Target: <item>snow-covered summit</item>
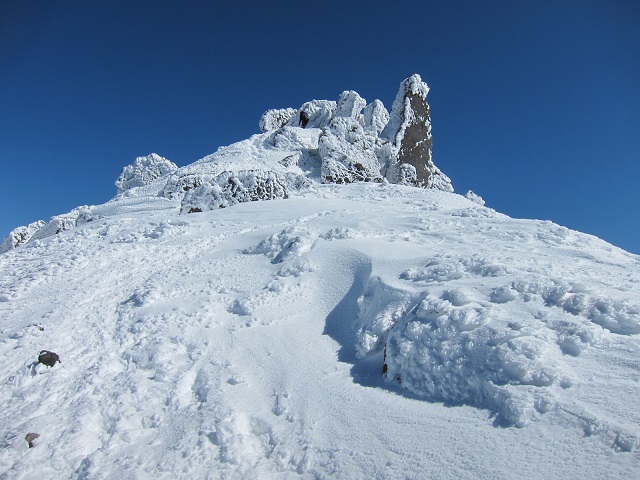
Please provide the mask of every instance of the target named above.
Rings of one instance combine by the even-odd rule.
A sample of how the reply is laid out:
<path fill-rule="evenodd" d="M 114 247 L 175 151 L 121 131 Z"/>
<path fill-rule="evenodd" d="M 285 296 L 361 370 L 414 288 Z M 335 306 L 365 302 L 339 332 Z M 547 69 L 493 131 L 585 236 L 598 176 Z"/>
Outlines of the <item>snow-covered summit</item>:
<path fill-rule="evenodd" d="M 191 213 L 226 207 L 248 201 L 282 199 L 310 193 L 320 184 L 334 183 L 343 184 L 358 182 L 387 182 L 453 192 L 452 181 L 433 164 L 430 110 L 426 99 L 429 87 L 415 74 L 401 83 L 390 114 L 379 99 L 369 103 L 352 89 L 342 92 L 337 100 L 314 100 L 303 103 L 299 108 L 283 108 L 266 111 L 259 120 L 260 134 L 228 146 L 180 169 L 171 161 L 154 153 L 138 158 L 123 169 L 115 184 L 118 190 L 114 201 L 157 197 L 180 202 L 180 213 Z M 0 253 L 51 234 L 59 233 L 94 218 L 90 208 L 55 217 L 50 222 L 21 227 L 3 241 Z"/>
<path fill-rule="evenodd" d="M 285 198 L 307 190 L 319 183 L 381 182 L 384 178 L 391 183 L 453 191 L 450 180 L 433 163 L 430 112 L 426 98 L 429 88 L 417 74 L 402 82 L 390 116 L 379 99 L 369 104 L 356 92 L 352 90 L 342 92 L 337 101 L 315 100 L 303 104 L 299 109 L 285 108 L 270 110 L 262 115 L 259 125 L 263 133 L 225 148 L 189 166 L 174 172 L 162 191 L 162 196 L 182 199 L 181 211 L 187 213 L 218 208 L 250 200 Z"/>

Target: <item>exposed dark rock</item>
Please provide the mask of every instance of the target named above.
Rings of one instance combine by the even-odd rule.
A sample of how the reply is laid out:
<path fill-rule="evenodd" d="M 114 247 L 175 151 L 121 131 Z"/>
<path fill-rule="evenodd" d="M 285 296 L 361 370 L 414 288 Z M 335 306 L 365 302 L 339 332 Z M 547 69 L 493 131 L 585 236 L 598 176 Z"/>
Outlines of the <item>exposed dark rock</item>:
<path fill-rule="evenodd" d="M 432 143 L 430 109 L 426 99 L 429 88 L 421 79 L 419 75 L 415 74 L 402 82 L 392 108 L 389 122 L 380 135 L 391 143 L 391 147 L 387 152 L 387 179 L 393 183 L 403 183 L 419 187 L 434 188 L 449 191 L 453 190 L 450 180 L 436 168 L 432 160 Z M 415 169 L 415 178 L 411 175 Z M 412 166 L 413 170 L 404 166 Z"/>
<path fill-rule="evenodd" d="M 61 362 L 58 355 L 52 351 L 42 350 L 38 358 L 38 362 L 47 366 L 52 367 L 58 362 Z"/>
<path fill-rule="evenodd" d="M 308 124 L 310 119 L 309 114 L 305 111 L 301 111 L 299 117 L 299 125 L 303 128 L 305 128 Z"/>
<path fill-rule="evenodd" d="M 35 439 L 39 438 L 41 436 L 37 433 L 29 433 L 25 436 L 25 440 L 27 441 L 29 448 L 32 448 L 36 445 L 33 443 Z"/>

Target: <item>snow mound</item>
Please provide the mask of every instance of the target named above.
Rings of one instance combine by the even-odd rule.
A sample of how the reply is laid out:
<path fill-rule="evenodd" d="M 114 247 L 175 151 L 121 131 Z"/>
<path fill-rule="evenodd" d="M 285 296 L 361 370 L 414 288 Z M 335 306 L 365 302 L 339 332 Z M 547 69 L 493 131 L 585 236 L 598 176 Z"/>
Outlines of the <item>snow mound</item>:
<path fill-rule="evenodd" d="M 465 198 L 469 199 L 469 200 L 482 206 L 484 206 L 485 202 L 483 198 L 472 191 L 470 190 L 465 194 Z"/>
<path fill-rule="evenodd" d="M 271 259 L 274 264 L 282 263 L 293 258 L 302 256 L 312 249 L 318 236 L 313 230 L 296 227 L 290 227 L 277 234 L 272 235 L 255 245 L 244 250 L 244 253 L 251 254 L 262 254 Z"/>

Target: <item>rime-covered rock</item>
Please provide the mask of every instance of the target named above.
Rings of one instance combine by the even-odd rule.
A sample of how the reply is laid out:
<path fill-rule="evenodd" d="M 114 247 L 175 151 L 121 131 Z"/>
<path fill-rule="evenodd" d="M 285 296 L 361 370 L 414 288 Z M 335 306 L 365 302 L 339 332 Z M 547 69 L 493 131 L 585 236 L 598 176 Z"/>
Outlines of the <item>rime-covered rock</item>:
<path fill-rule="evenodd" d="M 80 213 L 78 209 L 74 209 L 70 213 L 55 216 L 50 219 L 50 221 L 36 231 L 28 241 L 31 242 L 55 235 L 72 228 L 76 227 L 79 214 Z"/>
<path fill-rule="evenodd" d="M 374 131 L 376 135 L 379 135 L 387 124 L 389 120 L 389 113 L 380 100 L 374 100 L 373 102 L 365 106 L 364 111 L 364 125 L 365 129 Z"/>
<path fill-rule="evenodd" d="M 228 207 L 240 203 L 252 201 L 260 201 L 289 198 L 291 186 L 298 187 L 303 185 L 296 185 L 296 179 L 288 178 L 271 171 L 254 171 L 224 172 L 216 177 L 205 180 L 199 178 L 199 185 L 187 191 L 181 203 L 181 213 L 192 213 Z"/>
<path fill-rule="evenodd" d="M 337 183 L 341 184 L 357 182 L 381 181 L 380 164 L 376 155 L 378 144 L 377 137 L 364 129 L 357 120 L 351 117 L 335 117 L 330 123 L 329 127 L 324 129 L 319 139 L 318 153 L 321 159 L 321 179 L 323 183 Z"/>
<path fill-rule="evenodd" d="M 430 88 L 421 79 L 419 75 L 415 74 L 402 82 L 399 90 L 394 101 L 389 121 L 380 136 L 390 143 L 390 147 L 384 152 L 387 164 L 386 177 L 391 183 L 404 183 L 420 187 L 435 188 L 447 191 L 453 191 L 450 179 L 435 166 L 432 159 L 432 142 L 430 109 L 426 98 Z M 415 170 L 416 177 L 408 183 L 405 175 L 408 170 L 405 164 L 412 166 Z"/>
<path fill-rule="evenodd" d="M 300 108 L 295 116 L 290 119 L 287 125 L 296 127 L 300 127 L 300 113 L 305 112 L 309 117 L 309 121 L 305 126 L 305 128 L 321 128 L 326 127 L 335 115 L 337 104 L 335 101 L 321 100 L 313 100 L 303 104 Z"/>
<path fill-rule="evenodd" d="M 345 117 L 357 120 L 361 117 L 361 113 L 367 102 L 355 91 L 344 91 L 339 97 L 336 108 L 335 117 Z"/>
<path fill-rule="evenodd" d="M 268 132 L 279 129 L 289 122 L 298 113 L 296 109 L 290 108 L 285 108 L 283 109 L 272 109 L 265 112 L 260 119 L 259 123 L 259 127 L 262 132 Z"/>
<path fill-rule="evenodd" d="M 177 165 L 165 158 L 155 153 L 145 156 L 136 158 L 134 162 L 123 169 L 115 184 L 118 189 L 118 195 L 132 188 L 145 186 L 161 177 L 171 173 L 178 169 Z"/>
<path fill-rule="evenodd" d="M 45 221 L 39 220 L 26 226 L 21 226 L 14 229 L 5 237 L 0 245 L 0 254 L 12 250 L 25 244 L 32 238 L 35 233 L 46 225 Z"/>

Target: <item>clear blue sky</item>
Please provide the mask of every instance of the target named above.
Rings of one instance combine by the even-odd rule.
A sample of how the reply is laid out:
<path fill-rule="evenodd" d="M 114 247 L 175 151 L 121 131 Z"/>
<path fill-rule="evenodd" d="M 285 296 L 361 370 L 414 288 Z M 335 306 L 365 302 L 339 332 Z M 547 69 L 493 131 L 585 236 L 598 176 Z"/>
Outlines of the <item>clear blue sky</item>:
<path fill-rule="evenodd" d="M 297 107 L 311 99 L 336 99 L 343 90 L 354 89 L 369 101 L 379 98 L 389 109 L 400 82 L 415 71 L 430 85 L 435 163 L 451 178 L 458 193 L 473 189 L 493 208 L 514 217 L 547 219 L 600 237 L 635 253 L 640 253 L 640 6 L 639 0 L 386 2 L 306 1 L 254 2 L 172 1 L 0 0 L 0 164 L 3 170 L 0 203 L 0 238 L 18 226 L 66 212 L 77 206 L 105 203 L 117 193 L 113 183 L 123 167 L 138 157 L 155 151 L 182 166 L 257 132 L 259 116 L 268 108 Z"/>

